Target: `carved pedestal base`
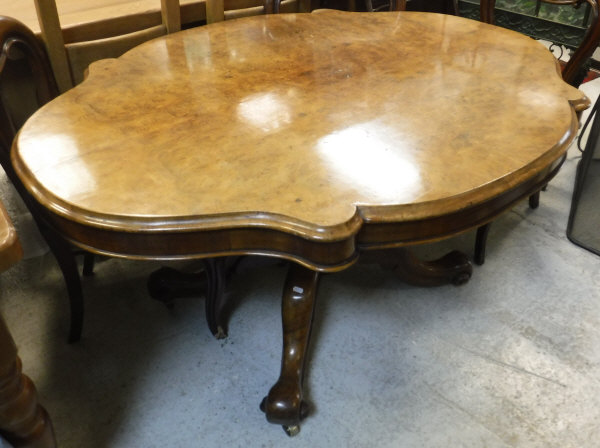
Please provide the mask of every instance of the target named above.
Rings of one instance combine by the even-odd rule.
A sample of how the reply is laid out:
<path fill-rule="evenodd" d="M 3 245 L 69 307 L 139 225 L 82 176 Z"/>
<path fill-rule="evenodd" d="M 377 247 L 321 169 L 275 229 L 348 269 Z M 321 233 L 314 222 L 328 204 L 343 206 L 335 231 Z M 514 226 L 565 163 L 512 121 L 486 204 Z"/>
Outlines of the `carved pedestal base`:
<path fill-rule="evenodd" d="M 167 267 L 162 267 L 150 275 L 147 284 L 148 291 L 151 297 L 162 302 L 169 308 L 173 308 L 175 299 L 181 298 L 205 296 L 206 319 L 210 330 L 217 339 L 225 338 L 227 334 L 227 328 L 226 319 L 223 315 L 224 301 L 224 294 L 227 274 L 226 265 L 227 258 L 226 257 L 204 259 L 205 271 L 196 273 L 188 273 Z"/>
<path fill-rule="evenodd" d="M 423 261 L 417 258 L 408 248 L 366 251 L 361 254 L 360 262 L 375 263 L 391 269 L 406 283 L 418 286 L 438 286 L 450 283 L 456 285 L 464 284 L 470 279 L 472 272 L 472 267 L 466 255 L 458 251 L 453 251 L 436 260 L 430 261 Z"/>

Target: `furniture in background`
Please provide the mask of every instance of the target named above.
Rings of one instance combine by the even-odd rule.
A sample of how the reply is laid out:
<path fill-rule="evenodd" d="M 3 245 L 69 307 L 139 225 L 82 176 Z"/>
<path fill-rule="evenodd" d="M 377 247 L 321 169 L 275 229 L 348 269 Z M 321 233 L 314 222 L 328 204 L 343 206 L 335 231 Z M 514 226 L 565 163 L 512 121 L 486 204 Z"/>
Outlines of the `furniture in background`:
<path fill-rule="evenodd" d="M 79 34 L 73 33 L 64 33 L 61 27 L 59 16 L 55 0 L 34 0 L 40 27 L 41 33 L 60 92 L 64 92 L 83 80 L 85 71 L 91 62 L 101 59 L 118 57 L 125 52 L 141 43 L 161 35 L 181 30 L 180 5 L 178 0 L 160 0 L 161 8 L 161 24 L 140 29 L 140 24 L 145 25 L 140 19 L 140 14 L 132 14 L 123 17 L 117 22 L 111 22 L 112 26 L 108 28 L 106 23 L 91 30 L 85 29 Z M 83 31 L 92 31 L 88 33 Z"/>
<path fill-rule="evenodd" d="M 0 435 L 15 448 L 54 448 L 56 445 L 53 428 L 49 417 L 45 409 L 39 405 L 35 387 L 31 379 L 22 373 L 22 363 L 18 356 L 15 344 L 4 320 L 0 315 Z M 0 203 L 0 272 L 5 271 L 20 260 L 22 256 L 22 250 L 16 233 L 2 203 Z"/>
<path fill-rule="evenodd" d="M 579 6 L 584 3 L 589 4 L 590 16 L 587 20 L 589 22 L 589 26 L 578 46 L 574 50 L 565 66 L 561 71 L 563 80 L 576 88 L 583 82 L 589 66 L 589 60 L 600 42 L 600 21 L 598 8 L 598 4 L 596 0 L 538 0 L 541 2 L 558 5 L 575 6 Z M 474 253 L 474 262 L 480 265 L 484 264 L 487 240 L 491 224 L 491 222 L 482 226 L 477 229 Z M 494 11 L 496 0 L 480 0 L 480 17 L 481 21 L 491 24 L 495 24 L 495 16 Z M 540 190 L 529 197 L 529 204 L 531 208 L 537 208 L 539 204 Z"/>
<path fill-rule="evenodd" d="M 26 26 L 11 18 L 0 16 L 0 163 L 6 174 L 23 200 L 60 267 L 67 287 L 71 317 L 69 336 L 69 342 L 80 340 L 83 322 L 83 292 L 73 246 L 56 233 L 45 217 L 46 213 L 31 196 L 15 173 L 10 157 L 11 146 L 15 135 L 29 116 L 40 107 L 57 96 L 58 92 L 46 53 L 38 40 Z M 84 275 L 91 275 L 93 271 L 93 255 L 84 252 Z"/>
<path fill-rule="evenodd" d="M 282 13 L 310 12 L 310 0 L 205 0 L 206 8 L 206 20 L 207 24 L 222 21 L 263 14 Z"/>
<path fill-rule="evenodd" d="M 103 31 L 121 27 L 125 21 L 134 29 L 128 28 L 126 32 L 130 32 L 161 24 L 162 20 L 161 5 L 159 0 L 55 0 L 64 34 L 84 36 L 83 40 L 90 40 L 107 37 Z M 38 36 L 40 29 L 34 2 L 33 0 L 22 1 L 6 0 L 0 0 L 0 12 L 4 15 L 12 17 L 22 22 Z M 183 28 L 194 26 L 205 21 L 205 9 L 204 0 L 180 0 L 180 15 Z M 132 24 L 129 17 L 134 14 L 137 18 L 137 25 Z M 71 37 L 66 36 L 66 40 L 71 40 Z"/>
<path fill-rule="evenodd" d="M 598 111 L 600 107 L 600 98 L 595 104 L 582 131 L 579 140 L 580 144 L 587 127 L 591 122 L 591 126 L 582 157 L 578 164 L 576 174 L 573 194 L 567 229 L 567 237 L 574 243 L 600 256 L 600 208 L 597 203 L 600 196 L 600 115 Z"/>
<path fill-rule="evenodd" d="M 295 434 L 308 411 L 302 384 L 319 274 L 342 271 L 361 259 L 390 262 L 407 281 L 419 284 L 465 283 L 472 273 L 467 256 L 454 251 L 437 261 L 423 262 L 415 258 L 407 247 L 448 237 L 488 222 L 546 184 L 558 171 L 578 127 L 577 113 L 590 105 L 583 93 L 560 80 L 555 63 L 544 48 L 527 37 L 497 27 L 454 16 L 422 13 L 386 12 L 374 14 L 322 11 L 313 14 L 263 15 L 199 27 L 142 44 L 117 59 L 99 61 L 92 66 L 87 80 L 38 111 L 23 127 L 13 147 L 13 164 L 23 183 L 45 209 L 56 228 L 81 248 L 105 255 L 139 259 L 214 259 L 247 254 L 281 258 L 291 262 L 282 298 L 283 351 L 280 376 L 261 405 L 269 422 L 283 425 L 289 434 Z M 215 321 L 224 321 L 219 284 L 208 286 Z M 41 150 L 55 162 L 51 167 L 37 157 Z M 473 116 L 495 116 L 495 120 L 473 122 Z"/>
<path fill-rule="evenodd" d="M 391 11 L 410 11 L 433 12 L 456 15 L 458 14 L 458 8 L 456 0 L 364 0 L 365 6 L 365 10 L 368 12 Z M 355 10 L 356 6 L 356 0 L 350 0 L 349 10 Z"/>
<path fill-rule="evenodd" d="M 496 25 L 525 34 L 535 39 L 541 39 L 560 46 L 564 46 L 572 50 L 578 47 L 589 27 L 593 9 L 592 4 L 584 0 L 578 2 L 573 0 L 553 1 L 537 0 L 533 1 L 523 0 L 497 0 L 493 12 L 493 20 Z M 458 0 L 458 9 L 461 16 L 479 20 L 481 16 L 480 5 L 480 0 Z"/>

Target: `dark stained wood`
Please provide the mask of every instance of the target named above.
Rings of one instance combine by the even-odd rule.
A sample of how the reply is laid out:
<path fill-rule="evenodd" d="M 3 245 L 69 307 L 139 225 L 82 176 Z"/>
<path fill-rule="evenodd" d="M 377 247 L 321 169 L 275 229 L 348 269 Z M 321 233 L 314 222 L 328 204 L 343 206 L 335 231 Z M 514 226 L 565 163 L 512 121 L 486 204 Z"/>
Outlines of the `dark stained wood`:
<path fill-rule="evenodd" d="M 10 159 L 10 150 L 14 136 L 23 123 L 23 121 L 37 109 L 57 96 L 58 92 L 46 54 L 33 33 L 21 23 L 10 18 L 0 16 L 0 70 L 1 86 L 4 90 L 0 102 L 0 163 L 31 213 L 42 235 L 46 241 L 60 268 L 67 287 L 71 316 L 68 341 L 73 342 L 80 340 L 83 323 L 83 292 L 76 262 L 70 245 L 50 227 L 46 218 L 46 213 L 32 197 L 16 174 Z M 23 82 L 16 84 L 24 90 L 15 89 L 15 81 L 24 76 L 31 76 L 31 83 Z M 34 88 L 33 92 L 25 90 L 24 85 Z M 90 272 L 89 260 L 86 272 Z M 86 254 L 88 259 L 92 255 Z"/>
<path fill-rule="evenodd" d="M 413 252 L 406 248 L 366 251 L 362 253 L 360 261 L 380 264 L 385 267 L 391 269 L 406 283 L 417 286 L 439 286 L 447 284 L 462 285 L 470 279 L 472 274 L 472 266 L 467 256 L 459 251 L 453 251 L 436 260 L 424 261 L 415 256 Z"/>
<path fill-rule="evenodd" d="M 174 307 L 174 300 L 178 298 L 193 297 L 198 297 L 206 293 L 206 276 L 204 272 L 184 272 L 168 267 L 162 267 L 150 274 L 147 282 L 147 286 L 150 296 L 154 299 L 164 303 L 170 309 Z"/>
<path fill-rule="evenodd" d="M 217 339 L 222 339 L 227 337 L 227 323 L 222 319 L 222 314 L 224 303 L 224 299 L 226 279 L 226 257 L 220 257 L 218 258 L 208 258 L 204 260 L 207 282 L 207 286 L 205 306 L 207 322 L 210 330 Z"/>
<path fill-rule="evenodd" d="M 288 435 L 295 435 L 299 430 L 300 420 L 308 415 L 308 406 L 304 401 L 302 384 L 303 380 L 306 355 L 313 318 L 314 305 L 319 277 L 318 273 L 295 264 L 291 264 L 285 283 L 282 301 L 283 346 L 281 370 L 280 377 L 261 404 L 261 408 L 266 414 L 267 420 L 272 423 L 283 425 Z"/>
<path fill-rule="evenodd" d="M 474 251 L 474 262 L 478 265 L 483 265 L 485 261 L 486 242 L 489 232 L 492 223 L 488 223 L 478 228 L 476 234 L 476 239 Z"/>

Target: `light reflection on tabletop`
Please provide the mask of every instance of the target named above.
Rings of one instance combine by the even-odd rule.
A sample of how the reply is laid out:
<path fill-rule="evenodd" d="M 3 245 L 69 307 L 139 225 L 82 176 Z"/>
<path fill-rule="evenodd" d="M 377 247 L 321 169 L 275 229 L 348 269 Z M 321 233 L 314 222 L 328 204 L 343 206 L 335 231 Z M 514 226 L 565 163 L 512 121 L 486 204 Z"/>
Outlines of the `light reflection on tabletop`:
<path fill-rule="evenodd" d="M 409 138 L 395 138 L 395 130 L 387 129 L 376 122 L 367 122 L 335 132 L 320 139 L 317 144 L 318 152 L 330 173 L 336 173 L 336 183 L 347 183 L 349 188 L 355 188 L 367 196 L 375 199 L 377 203 L 402 203 L 412 199 L 421 188 L 421 179 L 418 167 L 411 159 L 410 154 L 411 143 Z"/>

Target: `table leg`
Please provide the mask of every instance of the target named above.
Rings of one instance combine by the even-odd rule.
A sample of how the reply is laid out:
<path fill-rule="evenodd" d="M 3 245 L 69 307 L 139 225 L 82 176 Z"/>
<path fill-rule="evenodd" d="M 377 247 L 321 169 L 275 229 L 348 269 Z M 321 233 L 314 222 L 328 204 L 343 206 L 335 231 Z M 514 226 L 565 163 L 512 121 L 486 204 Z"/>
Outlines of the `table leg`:
<path fill-rule="evenodd" d="M 227 337 L 227 326 L 222 314 L 224 303 L 224 297 L 226 282 L 226 257 L 210 258 L 204 260 L 207 279 L 207 285 L 205 306 L 207 322 L 210 330 L 217 339 L 222 339 Z"/>
<path fill-rule="evenodd" d="M 207 322 L 210 330 L 217 339 L 225 338 L 227 334 L 227 327 L 226 320 L 222 313 L 224 305 L 224 296 L 227 274 L 225 257 L 204 259 L 205 272 L 188 273 L 167 267 L 162 267 L 150 275 L 147 284 L 148 291 L 151 297 L 162 302 L 169 308 L 174 307 L 174 300 L 177 298 L 206 296 L 205 306 Z"/>
<path fill-rule="evenodd" d="M 470 279 L 472 272 L 472 267 L 466 255 L 458 251 L 453 251 L 436 260 L 430 261 L 424 261 L 415 256 L 413 252 L 406 248 L 392 249 L 365 251 L 361 253 L 360 261 L 370 263 L 374 262 L 393 269 L 396 274 L 409 284 L 420 286 L 437 286 L 451 283 L 455 285 L 465 284 Z"/>
<path fill-rule="evenodd" d="M 15 345 L 2 318 L 0 318 L 0 434 L 15 448 L 23 447 L 34 448 L 52 448 L 56 446 L 53 428 L 47 413 L 38 403 L 34 384 L 28 377 L 22 374 L 20 358 L 18 358 Z"/>
<path fill-rule="evenodd" d="M 308 405 L 303 400 L 303 394 L 302 385 L 306 353 L 312 324 L 314 305 L 319 277 L 318 273 L 295 264 L 291 264 L 284 287 L 282 302 L 283 349 L 280 377 L 261 404 L 261 408 L 265 413 L 268 421 L 275 424 L 281 424 L 290 437 L 299 433 L 299 423 L 308 413 Z"/>
<path fill-rule="evenodd" d="M 477 228 L 475 245 L 474 252 L 474 262 L 478 265 L 483 265 L 485 261 L 487 239 L 491 225 L 491 223 L 487 223 Z"/>

